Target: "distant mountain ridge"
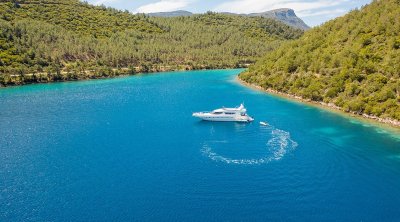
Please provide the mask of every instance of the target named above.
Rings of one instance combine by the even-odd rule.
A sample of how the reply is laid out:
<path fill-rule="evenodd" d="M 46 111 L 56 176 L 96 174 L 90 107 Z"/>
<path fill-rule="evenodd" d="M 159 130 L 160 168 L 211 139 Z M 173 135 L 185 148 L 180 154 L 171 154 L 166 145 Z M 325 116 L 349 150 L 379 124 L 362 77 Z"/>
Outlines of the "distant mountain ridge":
<path fill-rule="evenodd" d="M 260 13 L 252 13 L 247 15 L 252 16 L 259 16 L 267 18 L 272 18 L 283 22 L 284 23 L 293 27 L 299 28 L 303 30 L 307 30 L 311 28 L 301 19 L 296 15 L 293 9 L 283 8 L 282 9 L 278 9 Z"/>
<path fill-rule="evenodd" d="M 174 17 L 185 16 L 189 16 L 193 15 L 193 13 L 188 11 L 180 10 L 176 11 L 166 12 L 158 12 L 152 13 L 148 13 L 149 16 L 156 17 Z"/>
<path fill-rule="evenodd" d="M 236 15 L 243 16 L 258 17 L 271 18 L 277 20 L 286 24 L 292 27 L 304 30 L 307 30 L 311 28 L 301 19 L 296 15 L 293 9 L 285 8 L 280 8 L 282 9 L 277 9 L 259 13 L 241 14 L 232 13 L 228 12 L 223 12 L 220 14 Z M 177 10 L 179 11 L 164 12 L 148 13 L 149 16 L 156 17 L 170 17 L 187 16 L 191 16 L 195 14 L 193 13 L 188 11 L 182 10 Z"/>

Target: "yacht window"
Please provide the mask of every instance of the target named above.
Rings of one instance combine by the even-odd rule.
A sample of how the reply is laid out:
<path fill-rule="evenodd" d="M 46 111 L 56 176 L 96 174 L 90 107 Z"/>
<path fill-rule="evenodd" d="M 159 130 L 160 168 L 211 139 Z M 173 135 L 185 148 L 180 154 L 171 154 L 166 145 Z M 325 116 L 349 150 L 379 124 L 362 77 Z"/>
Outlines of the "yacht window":
<path fill-rule="evenodd" d="M 218 115 L 223 113 L 221 112 L 213 112 L 213 114 L 217 114 Z"/>
<path fill-rule="evenodd" d="M 234 115 L 236 113 L 229 112 L 225 112 L 225 114 L 230 115 Z"/>

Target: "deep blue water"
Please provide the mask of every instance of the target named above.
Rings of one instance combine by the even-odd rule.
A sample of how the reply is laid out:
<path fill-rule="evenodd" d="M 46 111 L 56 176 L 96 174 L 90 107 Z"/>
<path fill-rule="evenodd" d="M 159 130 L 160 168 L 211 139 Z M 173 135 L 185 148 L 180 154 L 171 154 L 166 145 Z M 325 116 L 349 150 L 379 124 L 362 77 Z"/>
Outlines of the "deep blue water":
<path fill-rule="evenodd" d="M 0 221 L 372 221 L 400 221 L 400 133 L 392 131 L 321 109 L 276 97 L 241 86 L 234 79 L 241 70 L 216 70 L 157 74 L 102 80 L 34 85 L 0 89 Z M 236 106 L 245 102 L 248 111 L 256 120 L 252 124 L 202 122 L 192 117 L 191 112 L 209 110 L 223 106 Z M 258 121 L 267 121 L 271 126 L 259 126 Z"/>

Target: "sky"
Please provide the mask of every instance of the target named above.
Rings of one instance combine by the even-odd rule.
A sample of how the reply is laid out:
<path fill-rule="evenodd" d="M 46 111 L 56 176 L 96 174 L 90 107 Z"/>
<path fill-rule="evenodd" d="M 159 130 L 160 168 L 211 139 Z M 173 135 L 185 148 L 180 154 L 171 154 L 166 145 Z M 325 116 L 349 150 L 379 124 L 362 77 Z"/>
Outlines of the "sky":
<path fill-rule="evenodd" d="M 203 13 L 208 11 L 221 12 L 244 13 L 252 13 L 261 12 L 281 8 L 290 8 L 294 9 L 298 17 L 302 19 L 310 26 L 316 26 L 336 17 L 341 16 L 345 14 L 352 9 L 359 8 L 364 5 L 368 4 L 373 0 L 85 0 L 90 3 L 97 5 L 104 5 L 123 10 L 128 10 L 135 13 L 165 12 L 179 10 L 185 10 L 197 13 Z"/>

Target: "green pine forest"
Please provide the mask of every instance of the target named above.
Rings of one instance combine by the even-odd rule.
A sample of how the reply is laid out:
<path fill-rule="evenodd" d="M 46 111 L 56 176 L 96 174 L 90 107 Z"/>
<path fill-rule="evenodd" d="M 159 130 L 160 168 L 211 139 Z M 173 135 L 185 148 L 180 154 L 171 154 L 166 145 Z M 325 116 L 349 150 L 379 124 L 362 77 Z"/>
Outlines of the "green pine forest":
<path fill-rule="evenodd" d="M 134 74 L 140 72 L 145 72 L 190 69 L 206 69 L 246 67 L 254 62 L 264 54 L 276 48 L 284 41 L 296 39 L 303 35 L 303 31 L 295 29 L 275 20 L 258 17 L 246 17 L 220 14 L 209 12 L 204 14 L 187 17 L 163 18 L 149 17 L 145 15 L 135 15 L 131 13 L 101 6 L 94 6 L 78 0 L 0 0 L 0 86 L 14 85 L 38 82 L 46 82 L 109 77 L 125 74 Z"/>
<path fill-rule="evenodd" d="M 266 89 L 274 90 L 314 101 L 333 104 L 348 112 L 360 114 L 366 114 L 378 117 L 400 120 L 400 6 L 400 0 L 375 0 L 369 5 L 365 6 L 359 10 L 354 10 L 344 16 L 328 22 L 307 32 L 299 39 L 284 43 L 274 50 L 268 53 L 253 66 L 239 76 L 246 82 L 261 86 Z"/>
<path fill-rule="evenodd" d="M 239 75 L 246 82 L 313 101 L 331 104 L 353 113 L 400 120 L 400 15 L 400 0 L 375 0 L 370 4 L 305 32 L 290 27 L 272 19 L 221 14 L 210 12 L 204 14 L 169 18 L 151 17 L 141 14 L 135 15 L 131 13 L 101 6 L 94 6 L 78 0 L 0 0 L 0 86 L 15 85 L 39 82 L 47 82 L 109 77 L 146 72 L 200 69 L 235 68 L 251 66 L 248 70 Z"/>

